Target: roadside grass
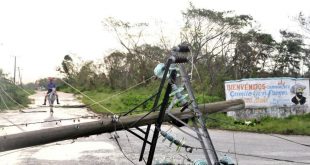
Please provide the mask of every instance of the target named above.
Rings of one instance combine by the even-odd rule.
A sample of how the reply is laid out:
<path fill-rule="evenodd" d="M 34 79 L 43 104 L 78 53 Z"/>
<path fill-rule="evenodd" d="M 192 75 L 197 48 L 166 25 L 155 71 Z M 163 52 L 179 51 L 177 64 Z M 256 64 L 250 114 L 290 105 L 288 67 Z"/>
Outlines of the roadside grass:
<path fill-rule="evenodd" d="M 142 103 L 147 99 L 149 98 L 157 92 L 157 87 L 154 91 L 154 89 L 147 88 L 147 89 L 143 88 L 139 88 L 116 96 L 114 96 L 122 91 L 103 91 L 99 92 L 95 91 L 85 91 L 84 93 L 88 96 L 90 96 L 93 100 L 97 101 L 101 101 L 101 105 L 107 108 L 114 113 L 125 113 Z M 143 104 L 137 109 L 137 113 L 145 112 L 151 110 L 152 107 L 154 102 L 155 98 L 154 98 L 149 101 L 144 104 Z M 222 99 L 217 97 L 207 96 L 203 97 L 199 95 L 197 97 L 199 103 L 205 102 L 206 103 L 214 102 L 218 101 L 222 101 Z M 108 113 L 105 109 L 98 105 L 94 105 L 90 107 L 94 112 L 101 113 Z M 85 97 L 83 97 L 82 102 L 87 105 L 92 105 L 93 103 L 94 102 Z M 163 98 L 164 92 L 163 92 L 161 96 L 161 100 Z"/>
<path fill-rule="evenodd" d="M 71 93 L 77 94 L 79 99 L 81 99 L 84 104 L 88 106 L 91 105 L 89 108 L 93 111 L 97 113 L 110 114 L 105 108 L 114 113 L 125 113 L 142 103 L 153 95 L 158 91 L 160 80 L 152 83 L 126 91 L 120 90 L 114 90 L 105 87 L 101 87 L 95 90 L 90 90 L 83 91 L 83 89 L 79 89 L 86 95 L 93 99 L 91 100 L 86 97 L 82 97 L 77 91 L 73 89 L 68 87 L 66 88 L 62 88 L 61 91 Z M 222 98 L 215 96 L 206 96 L 201 94 L 197 94 L 197 99 L 198 103 L 207 103 L 219 101 L 223 100 Z M 147 102 L 138 108 L 136 113 L 139 113 L 151 110 L 155 99 L 154 97 L 153 99 Z M 161 101 L 163 97 L 166 89 L 165 87 L 162 93 L 160 99 Z M 100 103 L 102 106 L 95 104 L 92 100 Z"/>
<path fill-rule="evenodd" d="M 22 108 L 21 105 L 26 108 L 31 101 L 28 97 L 29 96 L 26 92 L 19 88 L 7 82 L 3 82 L 3 84 L 2 85 L 5 92 L 1 91 L 0 92 L 2 98 L 0 98 L 0 110 L 8 110 L 6 109 L 12 110 Z M 36 93 L 32 90 L 28 89 L 23 89 L 25 90 L 29 93 L 32 94 Z M 19 105 L 17 103 L 21 104 Z"/>
<path fill-rule="evenodd" d="M 270 133 L 283 134 L 306 135 L 310 135 L 310 114 L 298 115 L 290 116 L 285 118 L 281 118 L 265 117 L 259 120 L 250 120 L 251 124 L 247 125 L 245 124 L 245 120 L 236 120 L 231 117 L 227 117 L 225 113 L 215 113 L 217 114 L 212 114 L 208 116 L 207 121 L 207 126 L 208 128 L 228 130 L 237 131 L 241 131 L 261 133 Z"/>
<path fill-rule="evenodd" d="M 278 118 L 266 117 L 259 120 L 251 120 L 251 124 L 247 125 L 245 124 L 245 120 L 236 120 L 231 117 L 227 117 L 225 113 L 217 113 L 207 116 L 207 127 L 213 129 L 217 129 L 237 131 L 241 131 L 261 133 L 293 134 L 300 135 L 310 135 L 310 114 L 301 115 L 297 116 L 291 116 L 284 118 Z M 93 105 L 94 102 L 85 97 L 80 98 L 84 104 L 88 105 L 92 105 L 90 108 L 93 112 L 104 114 L 109 114 L 109 112 L 105 109 L 106 108 L 114 113 L 120 114 L 121 113 L 125 113 L 136 106 L 144 101 L 151 96 L 156 93 L 158 89 L 157 85 L 152 84 L 146 86 L 133 89 L 126 92 L 119 90 L 112 90 L 108 88 L 99 88 L 95 90 L 89 91 L 84 91 L 82 92 L 91 98 L 96 101 L 100 101 L 100 104 L 105 107 L 104 109 L 98 105 Z M 207 103 L 221 101 L 225 99 L 215 96 L 207 96 L 200 94 L 196 94 L 196 96 L 198 103 Z M 136 113 L 131 113 L 134 114 L 149 111 L 152 107 L 154 99 L 150 101 L 138 108 Z M 74 92 L 77 94 L 77 92 L 70 89 L 66 89 L 61 91 Z M 165 95 L 163 91 L 162 96 Z"/>
<path fill-rule="evenodd" d="M 82 98 L 82 102 L 87 105 L 91 105 L 90 109 L 98 113 L 110 113 L 105 109 L 106 108 L 111 112 L 116 113 L 125 113 L 143 102 L 157 92 L 157 88 L 152 88 L 146 87 L 148 88 L 138 88 L 126 92 L 115 90 L 103 89 L 99 89 L 91 91 L 88 91 L 82 92 L 97 102 L 99 101 L 100 103 L 104 108 L 103 108 L 99 105 L 97 104 L 93 105 L 95 103 L 89 99 L 85 97 Z M 153 104 L 153 101 L 148 101 L 137 109 L 140 113 L 151 109 Z"/>

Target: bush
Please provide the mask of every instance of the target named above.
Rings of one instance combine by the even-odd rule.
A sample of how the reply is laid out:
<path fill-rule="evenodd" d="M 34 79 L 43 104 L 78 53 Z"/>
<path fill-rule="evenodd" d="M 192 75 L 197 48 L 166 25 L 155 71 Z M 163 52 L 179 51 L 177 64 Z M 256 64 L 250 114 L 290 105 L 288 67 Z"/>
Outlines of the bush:
<path fill-rule="evenodd" d="M 25 107 L 30 103 L 30 98 L 29 100 L 28 95 L 23 89 L 22 91 L 21 87 L 18 87 L 12 84 L 8 81 L 7 80 L 3 80 L 2 82 L 1 80 L 1 86 L 0 93 L 2 97 L 2 99 L 0 96 L 0 103 L 1 101 L 0 108 L 1 109 L 6 109 L 8 108 L 10 109 L 23 108 L 20 105 L 21 105 Z M 28 93 L 34 93 L 34 91 L 28 90 L 27 89 Z M 4 91 L 1 90 L 3 89 Z M 21 104 L 19 105 L 17 104 Z"/>

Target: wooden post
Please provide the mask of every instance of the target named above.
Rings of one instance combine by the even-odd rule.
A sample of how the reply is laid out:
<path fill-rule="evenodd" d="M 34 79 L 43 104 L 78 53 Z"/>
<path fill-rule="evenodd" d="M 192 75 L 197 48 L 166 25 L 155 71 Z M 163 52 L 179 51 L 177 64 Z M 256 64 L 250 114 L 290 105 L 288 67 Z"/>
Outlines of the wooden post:
<path fill-rule="evenodd" d="M 53 142 L 87 136 L 104 133 L 112 132 L 116 130 L 121 130 L 128 129 L 132 127 L 142 126 L 155 123 L 158 117 L 158 112 L 153 112 L 137 123 L 133 126 L 132 124 L 136 122 L 140 118 L 145 114 L 134 115 L 130 116 L 122 117 L 118 123 L 112 123 L 111 118 L 102 118 L 101 120 L 77 124 L 58 127 L 50 128 L 39 130 L 26 132 L 15 134 L 0 136 L 0 152 L 32 146 L 45 144 Z M 233 100 L 229 101 L 225 101 L 208 104 L 198 105 L 202 113 L 211 113 L 220 112 L 235 111 L 244 109 L 244 100 Z M 175 116 L 181 119 L 189 119 L 195 116 L 188 109 L 181 113 L 179 109 L 174 109 L 170 112 Z M 165 122 L 173 120 L 166 114 L 163 120 Z"/>

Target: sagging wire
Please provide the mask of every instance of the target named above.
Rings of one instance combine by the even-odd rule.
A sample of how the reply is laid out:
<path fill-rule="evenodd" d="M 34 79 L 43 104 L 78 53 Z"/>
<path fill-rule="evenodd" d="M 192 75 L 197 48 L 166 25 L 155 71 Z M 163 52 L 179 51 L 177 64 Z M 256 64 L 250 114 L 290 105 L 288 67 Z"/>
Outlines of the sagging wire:
<path fill-rule="evenodd" d="M 262 156 L 258 155 L 248 154 L 240 153 L 236 152 L 236 149 L 235 152 L 227 152 L 219 150 L 216 150 L 214 151 L 226 154 L 233 154 L 241 156 L 253 157 L 258 158 L 270 160 L 279 161 L 295 163 L 304 164 L 310 164 L 310 162 L 304 162 L 291 160 L 285 159 L 275 158 Z M 203 149 L 204 148 L 198 147 L 197 147 L 186 145 L 186 147 L 197 150 Z M 169 137 L 172 141 L 176 139 L 172 138 Z M 213 151 L 214 150 L 208 149 L 209 151 Z M 159 129 L 157 128 L 156 128 L 154 129 Z M 182 148 L 184 146 L 183 144 Z M 177 144 L 179 144 L 178 142 Z M 237 159 L 236 160 L 237 162 Z"/>
<path fill-rule="evenodd" d="M 173 114 L 169 112 L 166 114 L 169 114 L 167 115 L 177 121 L 191 130 L 196 133 L 202 136 L 203 137 L 207 138 L 205 135 L 198 131 L 193 129 L 194 128 L 192 128 L 187 124 L 178 118 L 173 115 Z"/>
<path fill-rule="evenodd" d="M 310 162 L 295 161 L 286 159 L 275 158 L 262 156 L 258 155 L 249 154 L 239 153 L 234 152 L 236 153 L 222 151 L 220 150 L 216 150 L 214 151 L 226 154 L 235 154 L 241 156 L 251 157 L 264 159 L 269 160 L 279 161 L 286 162 L 294 163 L 303 164 L 310 164 Z M 208 149 L 208 150 L 212 151 L 209 149 Z M 199 147 L 198 149 L 200 149 Z"/>
<path fill-rule="evenodd" d="M 70 84 L 62 79 L 59 79 L 62 81 L 67 85 L 69 86 L 81 94 L 86 97 L 90 100 L 94 102 L 94 103 L 99 105 L 101 107 L 109 112 L 114 116 L 118 116 L 117 115 L 107 108 L 103 106 L 103 105 L 98 102 L 97 102 L 82 92 L 74 87 Z M 154 77 L 153 75 L 152 77 L 151 77 L 144 81 L 140 83 L 129 88 L 125 91 L 124 92 L 120 92 L 120 93 L 112 96 L 109 98 L 114 97 L 123 93 L 124 93 L 129 90 L 132 89 L 137 86 L 143 83 L 144 83 Z M 121 121 L 120 119 L 119 121 L 124 129 L 125 129 L 125 128 L 122 122 Z M 128 138 L 128 135 L 127 136 Z"/>
<path fill-rule="evenodd" d="M 234 132 L 232 132 L 233 136 L 233 138 L 234 150 L 235 154 L 234 154 L 237 165 L 238 165 L 238 159 L 236 153 L 236 147 L 235 143 L 236 145 L 235 140 L 235 136 Z"/>
<path fill-rule="evenodd" d="M 266 134 L 264 135 L 270 136 L 281 139 L 286 141 L 291 142 L 295 144 L 301 145 L 306 147 L 310 147 L 310 144 L 306 144 L 294 141 L 286 138 L 282 137 L 272 134 Z M 223 123 L 231 126 L 231 123 L 230 123 L 226 121 L 214 118 L 207 116 L 207 118 L 215 121 L 221 122 Z"/>
<path fill-rule="evenodd" d="M 205 99 L 205 85 L 195 64 L 194 65 L 194 61 L 192 59 L 192 65 L 194 69 L 195 67 L 195 70 L 199 79 L 203 89 L 201 90 L 203 91 L 202 93 L 203 97 L 202 95 L 203 99 L 202 97 L 203 103 Z M 236 153 L 236 147 L 234 132 L 233 131 L 233 136 L 234 152 Z M 238 159 L 236 154 L 235 155 L 235 157 L 237 165 L 238 165 Z M 206 109 L 206 104 L 202 104 L 204 105 L 204 109 Z M 209 118 L 208 117 L 210 116 L 206 114 L 205 117 Z M 192 57 L 193 58 L 193 56 L 191 53 Z M 205 120 L 204 122 L 206 122 Z M 192 54 L 192 51 L 191 52 Z"/>
<path fill-rule="evenodd" d="M 158 105 L 150 111 L 144 115 L 132 124 L 129 126 L 132 127 L 134 126 L 141 121 L 143 119 L 153 112 L 161 106 L 161 104 Z"/>
<path fill-rule="evenodd" d="M 15 100 L 4 90 L 2 85 L 0 83 L 0 88 L 2 91 L 8 98 L 19 106 L 25 109 L 26 107 L 22 105 Z"/>
<path fill-rule="evenodd" d="M 67 82 L 62 79 L 59 79 L 62 81 L 67 85 L 69 86 L 80 93 L 81 94 L 86 97 L 90 100 L 97 104 L 101 107 L 106 110 L 112 114 L 113 114 L 113 117 L 117 116 L 117 115 L 107 108 L 102 105 L 98 102 L 97 102 L 88 96 L 77 89 Z M 153 75 L 152 77 L 151 77 L 144 81 L 132 87 L 131 87 L 125 91 L 123 92 L 118 93 L 120 94 L 113 95 L 113 97 L 114 97 L 123 93 L 124 93 L 129 90 L 132 89 L 137 86 L 154 77 Z M 121 124 L 123 128 L 124 130 L 125 128 L 123 124 L 119 118 L 116 120 L 119 121 Z M 128 158 L 125 154 L 122 149 L 121 150 L 124 156 L 128 159 Z M 126 135 L 127 137 L 130 144 L 131 144 L 129 140 L 127 133 Z M 117 140 L 117 142 L 118 144 L 120 148 L 121 148 L 120 144 L 118 142 Z M 133 163 L 131 160 L 129 161 Z M 113 122 L 113 119 L 112 120 Z"/>
<path fill-rule="evenodd" d="M 193 163 L 194 161 L 187 156 L 189 155 L 186 155 L 186 157 L 180 154 L 177 154 L 183 158 L 183 163 L 184 165 L 184 160 L 188 160 L 186 161 Z"/>
<path fill-rule="evenodd" d="M 126 154 L 124 152 L 116 136 L 116 135 L 114 135 L 115 137 L 114 138 L 120 150 L 125 158 L 133 164 L 135 165 L 135 164 L 132 160 L 128 158 Z"/>
<path fill-rule="evenodd" d="M 115 131 L 114 131 L 118 138 L 119 138 L 118 134 L 117 133 L 116 127 L 116 123 L 120 121 L 120 116 L 116 115 L 113 115 L 112 118 L 112 123 L 114 123 L 114 125 Z M 127 131 L 125 131 L 125 134 L 128 142 L 133 153 L 133 148 L 131 143 L 129 139 L 129 137 L 127 133 Z M 121 124 L 123 129 L 126 130 L 122 122 L 119 123 Z"/>
<path fill-rule="evenodd" d="M 7 110 L 9 110 L 9 108 L 6 103 L 0 91 L 0 97 Z"/>
<path fill-rule="evenodd" d="M 10 120 L 6 118 L 1 116 L 1 118 L 2 118 L 12 124 L 11 126 L 13 127 L 13 126 L 18 128 L 19 129 L 24 132 L 25 130 L 24 129 L 20 127 L 21 126 L 14 123 Z M 1 127 L 3 131 L 4 127 L 1 126 L 0 129 Z"/>
<path fill-rule="evenodd" d="M 162 133 L 158 134 L 163 137 L 163 142 L 165 141 L 166 137 L 163 135 L 164 134 L 166 133 L 167 135 L 168 133 L 173 127 L 172 125 L 170 128 L 165 131 L 163 131 L 160 129 L 156 127 L 154 128 L 157 129 L 161 132 L 162 132 L 164 133 L 162 134 Z M 191 160 L 187 155 L 186 153 L 186 159 L 183 155 L 179 154 L 177 155 L 183 158 L 183 163 L 184 165 L 184 160 L 188 160 L 186 161 L 193 163 L 191 162 L 195 162 Z M 168 146 L 164 144 L 163 144 L 166 148 L 170 149 L 169 151 L 171 150 L 171 146 L 172 145 Z M 150 130 L 153 132 L 154 132 L 151 128 Z M 180 150 L 177 150 L 178 153 Z M 157 162 L 160 164 L 158 160 Z M 166 156 L 165 159 L 166 161 Z M 168 162 L 163 162 L 166 163 Z M 174 158 L 173 156 L 172 158 Z"/>
<path fill-rule="evenodd" d="M 9 81 L 6 82 L 10 82 L 8 83 L 12 84 L 20 89 L 24 92 L 28 94 L 29 95 L 33 95 L 27 91 L 23 88 Z M 1 79 L 6 80 L 4 78 Z"/>
<path fill-rule="evenodd" d="M 168 122 L 174 126 L 174 128 L 175 128 L 182 132 L 182 133 L 186 134 L 191 137 L 197 140 L 198 141 L 200 141 L 198 138 L 191 134 L 185 131 L 174 124 L 175 123 L 170 122 Z M 193 129 L 192 131 L 194 131 Z"/>
<path fill-rule="evenodd" d="M 13 151 L 2 154 L 0 156 L 1 157 L 12 154 L 18 152 L 30 149 L 37 147 L 39 146 L 29 146 L 31 147 L 24 148 L 13 150 Z M 48 147 L 59 145 L 64 145 L 66 144 L 61 144 L 57 142 L 58 143 L 50 144 L 46 144 L 43 146 L 39 148 Z M 75 142 L 73 138 L 72 140 L 73 141 L 67 144 L 71 144 Z"/>
<path fill-rule="evenodd" d="M 79 122 L 80 122 L 80 118 L 101 118 L 98 116 L 94 115 L 91 115 L 87 116 L 81 116 L 73 118 L 68 118 L 58 119 L 46 121 L 33 122 L 29 123 L 14 124 L 10 125 L 1 125 L 0 129 L 1 128 L 4 129 L 2 128 L 12 127 L 21 126 L 25 126 L 27 127 L 28 125 L 39 124 L 48 123 L 55 122 L 60 122 L 64 121 L 71 120 L 75 123 L 76 121 Z M 57 125 L 59 123 L 55 124 Z"/>
<path fill-rule="evenodd" d="M 294 141 L 283 137 L 281 137 L 277 135 L 271 134 L 266 134 L 269 136 L 275 137 L 286 141 L 301 145 L 306 147 L 310 147 L 310 144 L 306 144 Z"/>
<path fill-rule="evenodd" d="M 125 153 L 122 147 L 121 146 L 119 140 L 118 142 L 119 135 L 117 133 L 116 127 L 116 123 L 119 122 L 119 116 L 115 115 L 112 116 L 112 121 L 114 124 L 115 132 L 114 130 L 115 134 L 110 138 L 116 139 L 115 140 L 120 150 L 125 158 L 133 164 L 135 165 L 135 163 L 130 159 L 129 158 Z M 125 132 L 126 136 L 127 136 L 127 139 L 130 144 L 131 145 L 130 141 L 129 140 L 128 135 L 126 134 L 126 130 Z M 123 124 L 121 122 L 121 124 L 123 127 L 124 128 Z M 132 145 L 131 148 L 133 151 L 132 147 Z"/>
<path fill-rule="evenodd" d="M 128 137 L 127 131 L 125 131 L 125 134 L 128 142 L 131 148 L 131 149 L 133 153 L 133 149 L 132 144 L 129 139 L 129 135 Z M 122 122 L 120 122 L 123 128 L 125 128 Z"/>
<path fill-rule="evenodd" d="M 310 147 L 310 145 L 301 143 L 288 139 L 274 135 L 267 134 L 267 135 L 282 139 L 283 140 L 284 140 L 297 144 L 308 147 Z M 192 76 L 193 67 L 196 70 L 198 77 L 203 86 L 204 89 L 204 85 L 201 77 L 195 64 L 194 65 L 192 50 L 191 53 L 192 61 L 192 65 L 191 76 Z M 238 165 L 238 161 L 236 155 L 239 155 L 236 152 L 235 140 L 234 135 L 234 131 L 233 134 L 234 147 L 235 153 L 235 158 Z M 282 160 L 275 158 L 269 158 L 272 159 L 282 161 L 292 162 L 297 163 L 305 163 L 303 162 L 297 162 L 289 160 Z M 205 91 L 203 88 L 203 101 L 205 97 Z M 209 117 L 207 116 L 207 118 L 211 118 Z M 310 163 L 306 163 L 306 164 L 310 164 Z"/>
<path fill-rule="evenodd" d="M 87 95 L 82 92 L 76 88 L 74 87 L 70 84 L 62 79 L 59 79 L 62 81 L 67 85 L 71 87 L 72 89 L 76 90 L 76 91 L 90 100 L 95 103 L 96 101 L 91 98 Z M 105 110 L 113 115 L 115 115 L 115 113 L 114 113 L 110 110 L 101 104 L 98 104 L 99 106 Z"/>
<path fill-rule="evenodd" d="M 56 126 L 57 124 L 57 122 L 61 122 L 63 120 L 73 120 L 78 119 L 79 121 L 79 118 L 83 118 L 84 117 L 80 117 L 78 118 L 74 118 L 60 119 L 48 121 L 40 122 L 27 123 L 21 124 L 16 124 L 4 126 L 5 127 L 9 127 L 14 126 L 23 125 L 27 126 L 31 124 L 37 124 L 41 123 L 54 122 L 56 121 Z M 69 86 L 77 91 L 81 94 L 89 99 L 95 103 L 90 106 L 97 104 L 107 111 L 114 115 L 115 117 L 115 114 L 107 108 L 98 103 L 100 103 L 101 102 L 97 102 L 92 99 L 88 96 L 77 89 L 75 88 L 71 85 L 65 81 L 61 79 L 65 84 L 69 85 Z M 124 91 L 114 95 L 104 100 L 106 100 L 116 96 L 126 92 L 143 83 L 144 83 L 154 77 L 154 75 L 146 80 L 129 88 Z M 120 148 L 120 149 L 123 154 L 131 163 L 136 164 L 128 158 L 124 152 L 117 139 L 118 138 L 115 138 L 117 143 Z M 7 109 L 9 109 L 5 103 L 4 100 L 1 94 L 1 98 L 5 105 L 6 105 Z M 129 143 L 131 144 L 129 140 L 129 138 L 127 134 L 126 135 Z M 124 126 L 122 122 L 121 122 L 123 129 L 124 127 Z M 31 94 L 27 92 L 30 96 Z M 26 92 L 25 89 L 24 91 Z M 132 150 L 132 145 L 131 148 Z M 3 130 L 3 127 L 2 128 Z"/>
<path fill-rule="evenodd" d="M 284 159 L 276 158 L 261 156 L 259 155 L 247 154 L 235 152 L 227 152 L 219 150 L 216 150 L 214 151 L 218 152 L 226 154 L 233 154 L 241 156 L 253 157 L 258 158 L 277 161 L 289 162 L 293 163 L 306 164 L 310 164 L 310 162 L 295 161 L 293 160 Z M 183 147 L 183 146 L 197 150 L 204 149 L 200 147 L 196 147 L 182 144 L 184 145 L 180 146 Z M 214 150 L 208 149 L 206 150 L 212 151 Z M 158 129 L 157 127 L 156 129 Z"/>
<path fill-rule="evenodd" d="M 123 116 L 127 116 L 127 115 L 132 113 L 133 112 L 142 112 L 146 110 L 136 110 L 137 108 L 145 104 L 149 101 L 153 99 L 154 97 L 158 95 L 158 92 L 157 92 L 150 97 L 141 103 L 135 106 L 135 107 L 128 111 L 124 112 L 119 112 L 118 114 L 122 117 Z"/>
<path fill-rule="evenodd" d="M 100 101 L 95 102 L 92 104 L 87 106 L 90 107 L 96 105 L 100 103 L 108 100 L 112 98 L 127 92 L 132 89 L 142 84 L 143 84 L 149 80 L 154 78 L 156 76 L 151 76 L 151 77 L 141 82 L 126 89 L 120 92 L 106 98 Z"/>
<path fill-rule="evenodd" d="M 14 85 L 23 91 L 29 95 L 27 96 L 33 95 L 27 91 L 23 88 L 13 83 L 13 85 Z"/>

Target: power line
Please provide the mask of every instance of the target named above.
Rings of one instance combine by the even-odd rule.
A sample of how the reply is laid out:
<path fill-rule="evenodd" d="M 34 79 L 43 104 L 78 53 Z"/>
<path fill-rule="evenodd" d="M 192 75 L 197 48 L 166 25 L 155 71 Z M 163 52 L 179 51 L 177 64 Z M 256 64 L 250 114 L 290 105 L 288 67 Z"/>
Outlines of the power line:
<path fill-rule="evenodd" d="M 308 144 L 306 144 L 294 141 L 286 138 L 275 135 L 269 134 L 264 134 L 266 135 L 278 138 L 286 141 L 294 143 L 300 145 L 307 147 L 310 147 L 310 145 Z M 226 121 L 214 118 L 207 116 L 207 118 L 213 120 L 224 123 L 225 124 L 230 125 L 232 124 Z"/>
<path fill-rule="evenodd" d="M 228 154 L 233 154 L 243 156 L 252 157 L 264 159 L 278 161 L 289 162 L 293 163 L 306 164 L 310 164 L 310 162 L 307 162 L 297 161 L 285 159 L 275 158 L 269 157 L 258 155 L 251 154 L 247 154 L 235 152 L 227 152 L 219 150 L 215 150 L 207 149 L 210 151 L 214 151 L 223 153 Z M 186 146 L 189 147 L 193 149 L 197 149 L 195 150 L 200 149 L 198 150 L 204 149 L 200 147 L 196 147 L 188 145 Z M 155 129 L 157 129 L 156 127 Z"/>
<path fill-rule="evenodd" d="M 26 95 L 33 95 L 27 91 L 23 88 L 13 83 L 9 80 L 2 77 L 1 76 L 0 78 L 2 78 L 2 82 L 3 81 L 7 80 L 5 81 L 17 87 L 23 91 L 24 92 L 28 94 Z"/>
<path fill-rule="evenodd" d="M 236 146 L 234 133 L 233 131 L 233 136 L 234 148 L 234 152 L 236 153 Z M 237 165 L 238 165 L 238 162 L 237 155 L 235 154 L 235 157 Z"/>
<path fill-rule="evenodd" d="M 242 156 L 252 157 L 264 159 L 277 161 L 288 162 L 292 163 L 305 164 L 310 164 L 310 162 L 295 161 L 286 159 L 275 158 L 263 156 L 250 154 L 239 153 L 233 152 L 228 152 L 217 150 L 214 151 L 219 152 L 227 154 L 236 154 Z"/>
<path fill-rule="evenodd" d="M 76 88 L 72 86 L 72 85 L 65 81 L 61 79 L 60 80 L 62 81 L 67 85 L 71 87 L 71 88 L 75 90 L 81 94 L 86 97 L 93 102 L 96 103 L 96 101 L 91 98 L 87 95 L 82 92 Z M 115 113 L 114 113 L 110 110 L 101 104 L 98 104 L 99 106 L 107 111 L 112 114 L 115 115 Z"/>
<path fill-rule="evenodd" d="M 7 118 L 3 117 L 0 118 L 2 118 L 9 122 L 13 125 L 19 129 L 24 132 L 25 130 L 18 125 L 17 125 Z"/>
<path fill-rule="evenodd" d="M 7 110 L 9 110 L 9 109 L 0 91 L 0 97 Z"/>
<path fill-rule="evenodd" d="M 21 126 L 26 126 L 36 124 L 48 123 L 53 122 L 59 122 L 69 120 L 74 120 L 75 123 L 76 118 L 78 122 L 79 120 L 77 119 L 84 118 L 99 118 L 99 116 L 94 115 L 90 115 L 88 116 L 81 116 L 72 118 L 68 118 L 58 119 L 46 121 L 33 122 L 27 123 L 16 124 L 8 125 L 2 125 L 0 128 L 12 127 Z"/>
<path fill-rule="evenodd" d="M 155 77 L 156 76 L 151 76 L 151 77 L 141 82 L 126 89 L 118 93 L 108 97 L 100 101 L 98 101 L 88 106 L 90 107 L 92 106 L 108 100 L 112 98 L 127 92 L 128 91 L 142 84 L 151 79 Z"/>
<path fill-rule="evenodd" d="M 132 160 L 128 158 L 126 154 L 124 152 L 117 138 L 119 138 L 115 135 L 114 134 L 114 138 L 120 150 L 125 158 L 133 164 L 135 165 L 135 164 Z"/>
<path fill-rule="evenodd" d="M 28 92 L 28 91 L 21 87 L 15 84 L 13 84 L 24 92 L 28 94 L 26 95 L 32 95 L 32 94 Z"/>
<path fill-rule="evenodd" d="M 307 147 L 310 147 L 310 145 L 308 144 L 306 144 L 294 141 L 286 138 L 282 137 L 272 134 L 267 134 L 267 135 L 281 139 L 287 141 L 297 144 Z"/>
<path fill-rule="evenodd" d="M 27 108 L 19 103 L 14 99 L 4 90 L 2 85 L 0 83 L 0 88 L 7 97 L 12 101 L 18 105 L 23 108 Z"/>

